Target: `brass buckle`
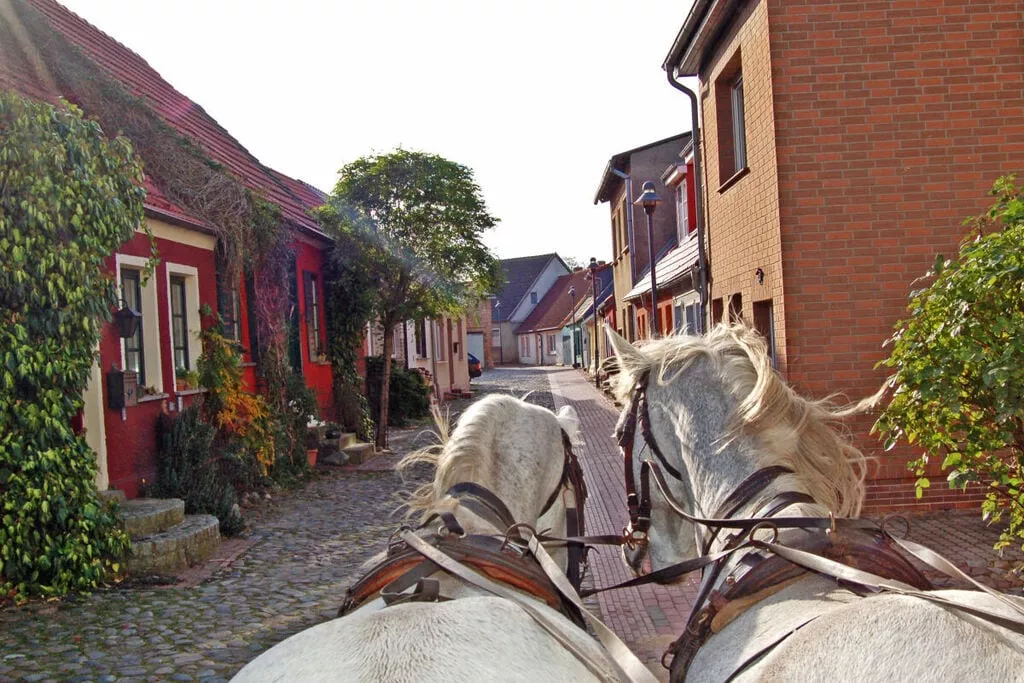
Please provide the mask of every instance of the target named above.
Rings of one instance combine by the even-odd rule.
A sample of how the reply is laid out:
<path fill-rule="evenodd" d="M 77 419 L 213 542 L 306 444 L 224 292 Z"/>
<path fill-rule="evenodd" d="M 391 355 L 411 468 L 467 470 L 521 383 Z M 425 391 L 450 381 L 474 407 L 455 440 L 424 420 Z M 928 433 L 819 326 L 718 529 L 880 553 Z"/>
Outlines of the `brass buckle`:
<path fill-rule="evenodd" d="M 625 544 L 630 550 L 634 550 L 642 546 L 646 546 L 648 542 L 648 533 L 645 531 L 640 531 L 632 529 L 632 523 L 622 528 L 622 534 Z"/>

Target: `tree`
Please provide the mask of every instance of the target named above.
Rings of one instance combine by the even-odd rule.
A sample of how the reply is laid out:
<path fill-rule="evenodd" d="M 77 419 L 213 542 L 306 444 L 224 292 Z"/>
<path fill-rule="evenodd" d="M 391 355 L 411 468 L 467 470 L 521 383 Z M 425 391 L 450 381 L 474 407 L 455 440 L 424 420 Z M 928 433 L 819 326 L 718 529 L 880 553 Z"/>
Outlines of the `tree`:
<path fill-rule="evenodd" d="M 483 233 L 498 223 L 489 213 L 470 169 L 436 155 L 399 149 L 386 154 L 365 156 L 345 166 L 327 204 L 321 209 L 320 218 L 326 229 L 338 238 L 332 257 L 342 268 L 363 270 L 360 280 L 374 283 L 370 308 L 384 329 L 384 364 L 378 414 L 376 445 L 386 449 L 393 329 L 406 320 L 459 313 L 497 285 L 499 264 L 480 239 Z M 350 296 L 344 292 L 333 292 L 331 296 Z"/>
<path fill-rule="evenodd" d="M 7 596 L 48 595 L 95 587 L 127 547 L 127 537 L 117 529 L 112 515 L 98 500 L 95 484 L 96 459 L 82 435 L 75 434 L 71 423 L 80 409 L 103 326 L 116 302 L 113 279 L 105 265 L 113 252 L 144 226 L 142 169 L 126 138 L 107 139 L 96 122 L 84 119 L 76 107 L 65 104 L 58 108 L 0 92 L 0 602 Z"/>
<path fill-rule="evenodd" d="M 930 486 L 926 467 L 932 459 L 942 457 L 941 469 L 948 472 L 949 487 L 965 489 L 970 483 L 988 483 L 982 509 L 985 517 L 998 522 L 1005 514 L 1009 517 L 997 549 L 1024 538 L 1024 317 L 1024 197 L 1011 176 L 998 180 L 992 192 L 998 199 L 988 212 L 967 221 L 971 229 L 954 261 L 937 257 L 928 286 L 911 294 L 908 318 L 899 322 L 891 339 L 891 355 L 879 364 L 896 370 L 888 383 L 895 391 L 875 427 L 891 447 L 901 438 L 922 448 L 923 453 L 909 465 L 918 473 L 917 496 Z"/>
<path fill-rule="evenodd" d="M 583 262 L 579 258 L 572 256 L 564 257 L 563 260 L 570 270 L 571 272 L 584 267 Z"/>

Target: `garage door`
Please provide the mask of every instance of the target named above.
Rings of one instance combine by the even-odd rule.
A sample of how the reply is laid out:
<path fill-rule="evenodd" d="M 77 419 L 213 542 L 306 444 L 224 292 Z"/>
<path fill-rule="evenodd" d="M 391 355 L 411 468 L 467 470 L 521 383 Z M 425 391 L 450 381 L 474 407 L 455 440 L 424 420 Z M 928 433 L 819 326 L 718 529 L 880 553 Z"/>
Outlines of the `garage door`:
<path fill-rule="evenodd" d="M 467 338 L 467 345 L 469 353 L 473 354 L 482 363 L 484 363 L 484 333 L 468 333 Z"/>

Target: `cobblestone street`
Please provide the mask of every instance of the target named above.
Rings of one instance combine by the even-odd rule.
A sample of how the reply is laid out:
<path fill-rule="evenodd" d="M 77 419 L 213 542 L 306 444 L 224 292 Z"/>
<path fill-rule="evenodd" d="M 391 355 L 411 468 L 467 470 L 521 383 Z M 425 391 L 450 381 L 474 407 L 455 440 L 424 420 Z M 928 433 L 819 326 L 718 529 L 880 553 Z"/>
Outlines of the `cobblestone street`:
<path fill-rule="evenodd" d="M 334 616 L 351 576 L 370 555 L 381 550 L 396 522 L 389 514 L 397 507 L 392 494 L 403 484 L 394 472 L 333 472 L 261 510 L 251 538 L 256 543 L 230 566 L 215 573 L 207 583 L 189 588 L 116 589 L 75 600 L 0 612 L 0 680 L 90 680 L 224 680 L 260 652 L 296 632 Z"/>
<path fill-rule="evenodd" d="M 300 490 L 276 496 L 248 513 L 252 530 L 247 541 L 230 541 L 242 554 L 199 584 L 113 589 L 82 598 L 0 611 L 0 681 L 225 680 L 258 654 L 296 632 L 333 617 L 348 584 L 369 556 L 381 550 L 397 523 L 398 492 L 418 483 L 429 473 L 419 470 L 403 481 L 392 469 L 402 454 L 429 443 L 428 429 L 422 426 L 392 431 L 393 455 L 381 455 L 355 467 L 327 471 Z M 626 520 L 620 458 L 611 435 L 619 411 L 577 371 L 563 368 L 498 368 L 473 381 L 475 399 L 490 393 L 508 393 L 552 409 L 572 404 L 581 418 L 582 442 L 575 446 L 583 464 L 590 495 L 587 508 L 588 533 L 617 533 Z M 666 674 L 658 662 L 664 647 L 680 633 L 696 589 L 693 578 L 672 587 L 649 586 L 603 594 L 590 600 L 602 617 L 662 679 Z M 1019 555 L 996 558 L 990 547 L 996 536 L 972 515 L 940 513 L 914 518 L 913 538 L 942 552 L 980 579 L 1003 589 L 1019 588 L 1020 580 L 1005 570 Z M 591 555 L 589 582 L 603 587 L 629 577 L 617 552 L 602 548 Z M 470 401 L 450 404 L 453 422 Z"/>

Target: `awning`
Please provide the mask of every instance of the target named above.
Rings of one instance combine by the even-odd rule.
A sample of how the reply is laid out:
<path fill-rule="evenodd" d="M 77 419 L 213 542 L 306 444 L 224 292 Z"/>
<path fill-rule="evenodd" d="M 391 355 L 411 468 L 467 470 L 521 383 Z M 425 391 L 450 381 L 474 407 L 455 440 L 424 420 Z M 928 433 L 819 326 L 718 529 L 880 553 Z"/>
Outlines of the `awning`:
<path fill-rule="evenodd" d="M 693 267 L 697 264 L 699 255 L 697 241 L 694 237 L 685 241 L 682 245 L 675 248 L 658 261 L 655 269 L 659 290 L 666 289 L 690 277 Z M 629 293 L 625 295 L 624 300 L 633 300 L 650 293 L 651 287 L 650 271 L 648 272 Z"/>

